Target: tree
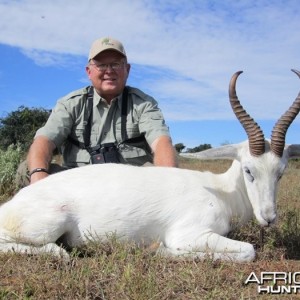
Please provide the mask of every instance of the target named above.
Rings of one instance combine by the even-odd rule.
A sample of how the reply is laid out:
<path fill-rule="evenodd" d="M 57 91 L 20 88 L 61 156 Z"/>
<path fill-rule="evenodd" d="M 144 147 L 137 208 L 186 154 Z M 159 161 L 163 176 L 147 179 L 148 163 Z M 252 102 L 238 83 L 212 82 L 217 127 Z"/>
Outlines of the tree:
<path fill-rule="evenodd" d="M 211 144 L 202 144 L 198 146 L 193 148 L 187 148 L 187 151 L 185 152 L 190 153 L 194 153 L 206 150 L 212 148 Z"/>
<path fill-rule="evenodd" d="M 182 151 L 185 147 L 183 143 L 178 143 L 174 145 L 175 148 L 178 153 L 181 153 Z"/>
<path fill-rule="evenodd" d="M 23 151 L 27 151 L 29 147 L 38 128 L 42 127 L 45 123 L 50 115 L 50 111 L 42 108 L 28 108 L 21 105 L 17 110 L 10 113 L 5 117 L 0 119 L 0 149 L 5 150 L 11 145 L 20 145 Z"/>

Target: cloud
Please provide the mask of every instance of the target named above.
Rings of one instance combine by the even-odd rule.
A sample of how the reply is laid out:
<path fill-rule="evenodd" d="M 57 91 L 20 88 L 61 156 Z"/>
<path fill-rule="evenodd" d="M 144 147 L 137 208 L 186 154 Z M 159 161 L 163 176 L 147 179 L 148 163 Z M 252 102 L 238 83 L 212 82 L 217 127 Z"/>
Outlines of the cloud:
<path fill-rule="evenodd" d="M 74 56 L 66 54 L 56 53 L 47 51 L 43 51 L 34 49 L 22 49 L 21 52 L 26 56 L 31 59 L 39 66 L 47 67 L 48 66 L 57 66 L 63 68 L 65 67 L 76 66 L 78 62 L 78 59 L 74 58 Z"/>
<path fill-rule="evenodd" d="M 0 18 L 0 43 L 17 47 L 38 65 L 56 65 L 67 67 L 77 62 L 77 57 L 86 57 L 91 43 L 96 38 L 108 35 L 118 38 L 123 41 L 130 61 L 138 71 L 143 69 L 144 79 L 138 78 L 144 87 L 148 87 L 149 92 L 159 99 L 169 118 L 182 120 L 207 119 L 222 119 L 233 118 L 228 105 L 227 87 L 232 74 L 240 69 L 245 71 L 238 81 L 238 93 L 246 108 L 257 118 L 269 119 L 276 118 L 290 105 L 299 89 L 299 82 L 288 69 L 300 67 L 299 51 L 300 47 L 299 33 L 300 29 L 299 15 L 300 7 L 297 0 L 243 1 L 183 0 L 179 1 L 163 0 L 152 1 L 128 0 L 88 0 L 84 1 L 56 0 L 49 1 L 29 0 L 13 1 L 0 1 L 0 11 L 5 12 Z"/>

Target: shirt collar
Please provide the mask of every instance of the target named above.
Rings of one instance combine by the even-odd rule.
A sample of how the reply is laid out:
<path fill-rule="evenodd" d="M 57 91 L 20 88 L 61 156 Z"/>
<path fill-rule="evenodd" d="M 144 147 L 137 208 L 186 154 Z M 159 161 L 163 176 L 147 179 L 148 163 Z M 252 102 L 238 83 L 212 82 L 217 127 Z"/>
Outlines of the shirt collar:
<path fill-rule="evenodd" d="M 97 92 L 94 92 L 94 98 L 93 96 L 94 103 L 94 107 L 95 107 L 100 103 L 102 102 L 103 103 L 107 105 L 107 103 L 105 99 L 100 96 Z M 113 100 L 112 98 L 112 102 L 114 102 L 118 103 L 118 106 L 121 107 L 122 93 L 120 94 L 116 97 Z"/>

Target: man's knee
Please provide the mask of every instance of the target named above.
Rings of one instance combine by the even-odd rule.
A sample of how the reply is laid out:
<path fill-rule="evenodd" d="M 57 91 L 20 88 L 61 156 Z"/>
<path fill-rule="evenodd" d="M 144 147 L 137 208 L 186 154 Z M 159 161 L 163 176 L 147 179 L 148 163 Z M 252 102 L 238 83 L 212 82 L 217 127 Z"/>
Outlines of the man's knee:
<path fill-rule="evenodd" d="M 19 165 L 16 172 L 15 182 L 17 189 L 23 188 L 24 187 L 30 184 L 30 178 L 26 160 L 23 160 Z"/>

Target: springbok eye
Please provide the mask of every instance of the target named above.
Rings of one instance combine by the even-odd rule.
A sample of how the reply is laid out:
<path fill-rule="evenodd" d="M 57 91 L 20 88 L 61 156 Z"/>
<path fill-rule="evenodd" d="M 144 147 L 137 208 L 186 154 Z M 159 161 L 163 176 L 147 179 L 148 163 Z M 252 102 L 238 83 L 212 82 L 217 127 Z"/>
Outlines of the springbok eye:
<path fill-rule="evenodd" d="M 246 167 L 245 166 L 244 170 L 249 181 L 252 182 L 254 181 L 254 177 L 252 175 L 250 170 Z"/>

